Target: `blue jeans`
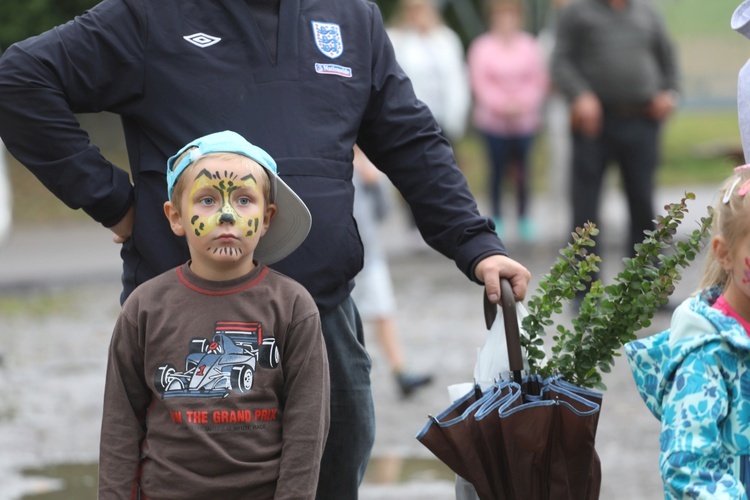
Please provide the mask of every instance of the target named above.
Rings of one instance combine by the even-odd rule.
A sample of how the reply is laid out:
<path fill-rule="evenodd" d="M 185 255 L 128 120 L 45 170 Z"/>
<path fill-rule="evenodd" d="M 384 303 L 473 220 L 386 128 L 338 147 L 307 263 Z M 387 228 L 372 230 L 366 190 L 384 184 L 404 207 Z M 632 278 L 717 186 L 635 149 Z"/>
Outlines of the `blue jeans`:
<path fill-rule="evenodd" d="M 516 167 L 515 177 L 517 197 L 518 217 L 526 217 L 528 198 L 528 161 L 534 137 L 532 134 L 519 136 L 499 136 L 483 133 L 491 160 L 489 181 L 490 189 L 491 211 L 493 217 L 500 218 L 502 210 L 502 187 L 503 179 L 508 167 L 512 165 Z"/>
<path fill-rule="evenodd" d="M 371 361 L 364 344 L 364 334 L 361 320 L 353 300 L 349 297 L 334 309 L 321 316 L 323 334 L 325 339 L 329 363 L 331 390 L 331 412 L 330 429 L 322 459 L 316 500 L 357 500 L 358 489 L 364 475 L 374 441 L 375 423 L 370 377 Z"/>

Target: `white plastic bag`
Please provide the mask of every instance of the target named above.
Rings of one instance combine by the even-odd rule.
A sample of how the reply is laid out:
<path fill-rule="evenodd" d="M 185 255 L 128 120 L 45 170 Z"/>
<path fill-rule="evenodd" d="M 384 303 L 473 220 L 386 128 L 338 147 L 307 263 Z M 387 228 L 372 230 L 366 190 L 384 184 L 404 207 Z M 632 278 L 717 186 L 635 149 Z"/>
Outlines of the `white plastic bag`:
<path fill-rule="evenodd" d="M 502 309 L 498 309 L 498 315 L 489 332 L 484 346 L 478 350 L 477 361 L 474 372 L 474 379 L 483 391 L 490 387 L 502 378 L 508 378 L 510 373 L 510 365 L 508 355 L 508 350 Z M 519 332 L 523 332 L 521 325 L 523 320 L 529 313 L 522 304 L 516 303 L 516 312 Z M 524 369 L 528 371 L 529 367 L 526 356 L 522 352 Z"/>
<path fill-rule="evenodd" d="M 490 387 L 502 378 L 510 378 L 510 373 L 507 343 L 502 309 L 499 308 L 494 322 L 488 333 L 484 346 L 477 349 L 477 360 L 474 371 L 474 381 L 448 385 L 449 401 L 454 402 L 474 388 L 477 383 L 483 391 Z M 516 303 L 516 312 L 520 333 L 524 335 L 521 325 L 524 318 L 529 314 L 526 308 L 520 303 Z M 523 359 L 524 371 L 529 369 L 528 361 L 524 353 Z"/>

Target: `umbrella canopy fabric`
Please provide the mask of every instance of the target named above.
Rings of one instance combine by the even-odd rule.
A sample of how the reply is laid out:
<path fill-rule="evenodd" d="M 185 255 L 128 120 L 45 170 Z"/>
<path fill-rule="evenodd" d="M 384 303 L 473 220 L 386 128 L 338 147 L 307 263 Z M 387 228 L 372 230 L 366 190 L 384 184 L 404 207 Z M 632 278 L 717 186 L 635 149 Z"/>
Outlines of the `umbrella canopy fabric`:
<path fill-rule="evenodd" d="M 474 415 L 482 408 L 505 400 L 512 395 L 509 382 L 502 382 L 482 392 L 477 387 L 455 402 L 436 417 L 432 417 L 419 433 L 416 438 L 458 475 L 470 482 L 482 499 L 491 498 L 494 490 L 491 480 L 493 467 L 487 447 L 481 445 L 484 437 L 480 428 L 474 420 Z"/>
<path fill-rule="evenodd" d="M 556 499 L 585 500 L 598 498 L 601 481 L 601 467 L 594 445 L 602 398 L 601 394 L 576 387 L 558 378 L 544 380 L 534 376 L 524 378 L 522 385 L 509 381 L 501 381 L 478 399 L 475 391 L 469 392 L 438 416 L 431 418 L 417 436 L 418 440 L 458 475 L 473 484 L 481 500 L 515 500 Z"/>
<path fill-rule="evenodd" d="M 481 500 L 595 500 L 600 495 L 601 465 L 594 447 L 603 394 L 573 385 L 558 377 L 544 379 L 535 375 L 519 376 L 522 367 L 511 360 L 512 380 L 502 380 L 481 395 L 476 388 L 457 400 L 438 416 L 431 417 L 416 438 L 457 474 L 472 484 Z M 517 324 L 513 333 L 512 322 L 506 321 L 506 335 L 518 335 Z M 503 315 L 515 314 L 515 309 L 508 311 L 504 303 Z M 512 297 L 511 292 L 503 288 L 502 295 Z"/>

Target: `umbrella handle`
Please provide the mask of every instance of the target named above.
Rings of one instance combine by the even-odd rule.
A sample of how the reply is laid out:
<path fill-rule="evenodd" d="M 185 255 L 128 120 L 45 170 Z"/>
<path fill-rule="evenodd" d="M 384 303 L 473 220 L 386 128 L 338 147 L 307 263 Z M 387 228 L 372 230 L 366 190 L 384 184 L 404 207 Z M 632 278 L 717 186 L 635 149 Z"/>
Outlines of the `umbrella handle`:
<path fill-rule="evenodd" d="M 500 278 L 501 297 L 501 301 L 508 353 L 510 369 L 514 376 L 515 381 L 520 384 L 521 380 L 521 373 L 523 369 L 523 361 L 515 300 L 513 295 L 512 288 L 510 281 L 505 278 Z M 496 318 L 497 314 L 497 306 L 491 302 L 483 289 L 484 303 L 484 312 L 487 328 L 490 329 Z"/>

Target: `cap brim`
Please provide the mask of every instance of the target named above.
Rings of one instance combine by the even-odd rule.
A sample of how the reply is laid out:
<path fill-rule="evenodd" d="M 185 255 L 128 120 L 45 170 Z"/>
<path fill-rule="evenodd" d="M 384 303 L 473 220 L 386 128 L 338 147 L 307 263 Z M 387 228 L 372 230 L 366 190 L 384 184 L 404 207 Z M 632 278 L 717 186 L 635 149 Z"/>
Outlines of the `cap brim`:
<path fill-rule="evenodd" d="M 275 202 L 278 209 L 266 232 L 261 238 L 254 252 L 254 258 L 263 264 L 270 265 L 283 259 L 289 255 L 302 244 L 310 230 L 312 222 L 311 214 L 304 203 L 280 177 L 276 177 L 277 187 Z"/>

